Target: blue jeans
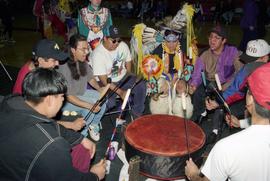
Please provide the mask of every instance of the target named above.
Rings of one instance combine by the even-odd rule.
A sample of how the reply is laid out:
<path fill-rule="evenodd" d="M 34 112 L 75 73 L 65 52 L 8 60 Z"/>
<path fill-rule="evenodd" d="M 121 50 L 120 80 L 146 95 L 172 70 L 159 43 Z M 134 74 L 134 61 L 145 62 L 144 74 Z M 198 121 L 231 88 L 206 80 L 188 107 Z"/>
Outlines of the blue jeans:
<path fill-rule="evenodd" d="M 91 125 L 96 125 L 100 124 L 100 121 L 102 117 L 105 112 L 106 108 L 106 104 L 103 104 L 101 107 L 100 111 L 97 113 L 92 113 L 90 117 L 86 120 L 86 125 L 80 133 L 86 137 L 88 134 L 88 129 L 91 122 Z M 93 104 L 99 99 L 99 95 L 100 95 L 98 91 L 92 89 L 90 90 L 86 90 L 84 94 L 80 96 L 76 96 L 80 99 L 89 103 Z M 84 117 L 89 113 L 89 109 L 87 109 L 80 107 L 68 102 L 66 102 L 62 108 L 62 110 L 75 111 L 82 115 Z"/>
<path fill-rule="evenodd" d="M 130 100 L 132 100 L 132 110 L 131 110 L 135 117 L 141 116 L 143 114 L 145 107 L 146 89 L 146 85 L 145 81 L 141 80 L 131 91 Z M 131 74 L 131 78 L 120 87 L 121 89 L 126 90 L 129 88 L 131 88 L 133 84 L 134 84 L 136 80 L 136 76 L 132 75 Z M 116 106 L 116 98 L 117 94 L 114 93 L 109 99 L 107 105 L 107 109 L 109 110 L 114 107 Z M 123 79 L 116 83 L 114 84 L 118 85 L 122 83 L 125 79 L 124 77 Z"/>

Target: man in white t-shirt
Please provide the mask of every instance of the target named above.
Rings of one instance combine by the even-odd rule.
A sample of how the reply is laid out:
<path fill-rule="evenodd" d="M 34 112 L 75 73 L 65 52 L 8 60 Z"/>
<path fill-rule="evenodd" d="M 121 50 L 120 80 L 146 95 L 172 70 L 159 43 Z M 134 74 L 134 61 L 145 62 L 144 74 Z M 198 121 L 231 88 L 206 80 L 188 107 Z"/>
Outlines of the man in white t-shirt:
<path fill-rule="evenodd" d="M 100 81 L 104 86 L 108 84 L 107 79 L 111 78 L 112 82 L 110 88 L 112 91 L 117 85 L 121 85 L 114 95 L 110 98 L 107 104 L 107 111 L 115 106 L 115 100 L 117 93 L 123 100 L 127 89 L 132 87 L 136 81 L 136 76 L 130 75 L 132 64 L 132 60 L 129 48 L 125 42 L 121 41 L 119 32 L 118 28 L 112 26 L 109 28 L 110 36 L 103 37 L 103 41 L 92 53 L 90 59 L 90 64 L 92 67 L 94 76 L 97 76 Z M 144 110 L 144 105 L 146 94 L 146 85 L 144 81 L 139 81 L 134 87 L 131 91 L 132 112 L 135 117 L 141 116 Z"/>
<path fill-rule="evenodd" d="M 270 112 L 270 91 L 262 91 L 265 90 L 269 90 L 270 86 L 270 62 L 256 69 L 248 78 L 248 91 L 246 97 L 246 109 L 250 112 L 252 125 L 244 130 L 219 141 L 212 149 L 200 173 L 198 168 L 190 158 L 186 163 L 185 172 L 187 177 L 192 181 L 208 180 L 215 181 L 224 181 L 228 179 L 232 181 L 252 181 L 256 180 L 265 181 L 270 181 Z"/>

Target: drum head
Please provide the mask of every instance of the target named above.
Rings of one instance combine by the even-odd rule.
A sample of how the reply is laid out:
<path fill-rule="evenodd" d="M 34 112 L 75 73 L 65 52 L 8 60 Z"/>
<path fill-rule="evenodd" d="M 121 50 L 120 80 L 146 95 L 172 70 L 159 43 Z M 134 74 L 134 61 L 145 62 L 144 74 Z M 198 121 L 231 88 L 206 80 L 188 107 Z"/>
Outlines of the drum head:
<path fill-rule="evenodd" d="M 200 158 L 202 152 L 204 147 L 206 137 L 202 129 L 193 122 L 188 120 L 186 121 L 187 129 L 185 127 L 185 123 L 184 119 L 176 116 L 164 115 L 148 115 L 139 118 L 127 126 L 124 134 L 126 142 L 126 156 L 128 160 L 133 156 L 137 155 L 141 157 L 142 161 L 140 165 L 140 170 L 142 174 L 155 178 L 168 180 L 168 179 L 172 180 L 184 177 L 184 170 L 185 162 L 190 154 L 193 160 L 198 160 L 194 157 Z M 186 135 L 186 130 L 187 132 L 187 138 Z"/>

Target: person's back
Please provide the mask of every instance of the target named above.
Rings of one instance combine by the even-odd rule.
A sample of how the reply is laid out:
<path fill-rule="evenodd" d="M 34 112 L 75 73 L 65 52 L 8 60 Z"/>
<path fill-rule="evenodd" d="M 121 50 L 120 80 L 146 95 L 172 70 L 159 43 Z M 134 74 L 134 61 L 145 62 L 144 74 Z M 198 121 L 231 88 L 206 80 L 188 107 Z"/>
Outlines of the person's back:
<path fill-rule="evenodd" d="M 39 180 L 51 180 L 54 178 L 50 178 L 50 174 L 41 174 L 42 170 L 48 172 L 58 172 L 62 173 L 67 170 L 63 166 L 60 170 L 54 165 L 45 165 L 45 158 L 51 161 L 56 158 L 52 157 L 47 157 L 53 149 L 59 150 L 59 148 L 68 154 L 69 154 L 70 146 L 58 133 L 56 124 L 42 116 L 39 115 L 25 105 L 22 97 L 16 96 L 3 101 L 0 114 L 1 118 L 0 137 L 1 141 L 0 145 L 1 149 L 0 154 L 1 160 L 0 165 L 0 180 L 26 180 L 35 178 Z M 58 165 L 62 163 L 54 163 Z M 63 177 L 63 178 L 68 179 L 68 177 Z"/>
<path fill-rule="evenodd" d="M 218 170 L 223 170 L 223 172 L 228 172 L 231 181 L 240 181 L 238 180 L 252 181 L 256 180 L 265 181 L 270 179 L 270 173 L 269 175 L 270 165 L 270 147 L 269 149 L 270 141 L 270 126 L 260 125 L 253 125 L 248 128 L 242 131 L 224 139 L 220 141 L 216 144 L 214 148 L 211 152 L 208 158 L 210 158 L 208 161 L 212 163 L 215 162 L 215 167 L 208 168 L 207 166 L 212 166 L 209 164 L 203 168 L 202 172 L 207 175 L 210 175 L 206 170 L 213 172 L 211 173 L 218 172 Z M 216 175 L 212 175 L 209 179 L 218 180 L 224 180 L 220 177 L 216 177 Z"/>
<path fill-rule="evenodd" d="M 270 71 L 270 63 L 266 63 L 258 68 L 249 75 L 247 79 L 246 108 L 251 116 L 250 121 L 252 125 L 244 130 L 221 140 L 214 145 L 202 169 L 200 171 L 191 158 L 186 162 L 185 173 L 189 180 L 200 180 L 209 181 L 207 180 L 222 181 L 228 180 L 235 181 L 241 181 L 239 180 L 252 181 L 256 180 L 265 181 L 269 181 L 270 177 L 270 132 L 270 124 L 269 120 L 270 114 L 270 92 L 261 90 L 268 90 L 270 87 L 269 83 Z M 269 54 L 270 46 L 266 47 Z M 257 48 L 254 46 L 253 50 Z"/>

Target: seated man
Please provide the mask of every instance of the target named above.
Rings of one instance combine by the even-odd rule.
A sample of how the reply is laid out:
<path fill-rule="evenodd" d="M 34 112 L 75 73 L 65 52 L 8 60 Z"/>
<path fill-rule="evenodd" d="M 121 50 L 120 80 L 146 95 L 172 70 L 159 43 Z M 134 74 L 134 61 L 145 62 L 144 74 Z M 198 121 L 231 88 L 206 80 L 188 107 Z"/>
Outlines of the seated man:
<path fill-rule="evenodd" d="M 236 75 L 233 81 L 230 85 L 222 94 L 223 97 L 227 104 L 231 105 L 230 106 L 231 113 L 235 116 L 240 119 L 244 118 L 245 102 L 244 97 L 246 92 L 242 90 L 246 82 L 247 78 L 254 70 L 268 62 L 269 60 L 270 47 L 266 41 L 261 39 L 256 39 L 258 40 L 253 40 L 248 43 L 247 47 L 246 52 L 241 55 L 240 58 L 245 64 Z M 217 136 L 220 130 L 219 130 L 223 120 L 224 120 L 224 115 L 220 110 L 218 102 L 209 99 L 205 101 L 207 110 L 212 110 L 216 109 L 212 120 L 213 122 L 213 128 L 212 135 L 209 137 L 211 141 L 209 142 L 215 142 Z"/>
<path fill-rule="evenodd" d="M 66 129 L 55 122 L 51 118 L 55 116 L 61 107 L 67 87 L 66 81 L 62 75 L 51 69 L 38 68 L 26 75 L 23 84 L 23 97 L 17 96 L 7 97 L 2 103 L 0 109 L 1 124 L 0 129 L 1 148 L 0 153 L 1 160 L 0 163 L 0 180 L 38 180 L 42 181 L 65 180 L 99 180 L 104 178 L 105 172 L 105 163 L 102 161 L 91 168 L 87 173 L 83 173 L 74 168 L 72 164 L 72 160 L 70 152 L 72 146 L 80 144 L 90 152 L 92 158 L 95 152 L 95 144 L 86 138 L 83 138 L 79 133 Z"/>
<path fill-rule="evenodd" d="M 194 163 L 191 158 L 186 161 L 185 173 L 188 179 L 192 181 L 209 181 L 207 180 L 216 181 L 224 181 L 228 179 L 232 181 L 241 181 L 239 180 L 252 181 L 257 180 L 264 181 L 268 181 L 270 177 L 270 153 L 269 149 L 270 141 L 270 127 L 269 123 L 270 111 L 270 91 L 262 91 L 263 89 L 267 90 L 269 89 L 270 75 L 270 63 L 268 63 L 256 69 L 247 79 L 248 87 L 248 91 L 246 95 L 246 107 L 251 115 L 251 121 L 252 125 L 244 130 L 223 139 L 216 143 L 209 155 L 200 173 L 199 169 Z"/>
<path fill-rule="evenodd" d="M 88 134 L 88 129 L 90 129 L 90 134 L 91 138 L 95 141 L 99 141 L 100 137 L 100 132 L 99 134 L 100 126 L 99 128 L 100 121 L 104 113 L 106 108 L 104 103 L 101 108 L 98 104 L 98 106 L 93 108 L 94 105 L 99 98 L 100 94 L 98 91 L 101 91 L 101 88 L 94 78 L 92 70 L 86 61 L 86 59 L 89 53 L 89 49 L 87 41 L 85 37 L 81 35 L 74 35 L 69 39 L 70 53 L 70 58 L 66 63 L 59 66 L 59 71 L 63 74 L 66 79 L 68 83 L 67 97 L 67 101 L 64 105 L 62 109 L 64 111 L 75 111 L 80 113 L 84 118 L 88 113 L 92 115 L 87 118 L 85 127 L 81 133 L 86 137 Z M 88 83 L 97 90 L 92 89 L 88 90 L 87 85 Z M 89 113 L 90 110 L 93 113 Z"/>
<path fill-rule="evenodd" d="M 55 68 L 59 65 L 59 61 L 60 63 L 64 63 L 68 57 L 68 54 L 60 50 L 60 49 L 57 43 L 51 40 L 46 39 L 42 39 L 34 46 L 32 54 L 32 59 L 27 62 L 20 70 L 17 76 L 17 79 L 13 88 L 13 94 L 22 94 L 22 84 L 26 74 L 32 70 L 38 67 L 45 68 Z M 85 125 L 85 121 L 82 118 L 78 118 L 72 122 L 66 121 L 56 121 L 60 124 L 64 126 L 69 129 L 74 129 L 72 130 L 79 131 Z"/>
<path fill-rule="evenodd" d="M 191 119 L 197 122 L 201 115 L 205 110 L 205 97 L 206 97 L 204 84 L 202 82 L 201 72 L 205 72 L 206 78 L 207 83 L 215 81 L 215 74 L 218 74 L 222 85 L 222 89 L 225 90 L 234 76 L 235 73 L 238 72 L 242 65 L 242 64 L 239 60 L 239 54 L 237 48 L 226 44 L 227 40 L 227 36 L 225 31 L 222 27 L 218 26 L 212 29 L 209 37 L 209 44 L 210 48 L 202 53 L 198 58 L 194 67 L 194 71 L 191 77 L 191 81 L 189 83 L 190 87 L 189 89 L 191 94 L 193 94 L 192 100 L 193 100 L 194 111 Z"/>
<path fill-rule="evenodd" d="M 13 93 L 16 94 L 14 93 L 22 94 L 22 84 L 26 74 L 32 70 L 38 67 L 47 68 L 54 68 L 59 65 L 59 62 L 65 62 L 69 55 L 61 51 L 57 43 L 53 41 L 46 39 L 41 39 L 34 47 L 32 53 L 32 59 L 28 61 L 27 62 L 20 70 L 18 74 L 17 79 L 13 88 Z"/>
<path fill-rule="evenodd" d="M 107 78 L 111 78 L 112 82 L 109 88 L 112 90 L 118 85 L 124 84 L 120 88 L 116 90 L 116 94 L 113 94 L 110 98 L 107 104 L 108 110 L 114 107 L 116 102 L 115 98 L 117 93 L 123 100 L 127 89 L 132 87 L 136 81 L 136 77 L 134 76 L 127 77 L 131 70 L 132 61 L 129 48 L 125 42 L 121 41 L 119 32 L 118 28 L 111 26 L 109 30 L 110 36 L 104 37 L 103 42 L 91 53 L 90 63 L 93 69 L 94 75 L 98 77 L 101 82 L 104 86 L 107 85 Z M 146 86 L 144 81 L 139 81 L 134 87 L 131 91 L 131 97 L 133 104 L 132 108 L 132 112 L 133 116 L 137 117 L 142 115 L 145 107 L 144 103 L 146 96 Z"/>

